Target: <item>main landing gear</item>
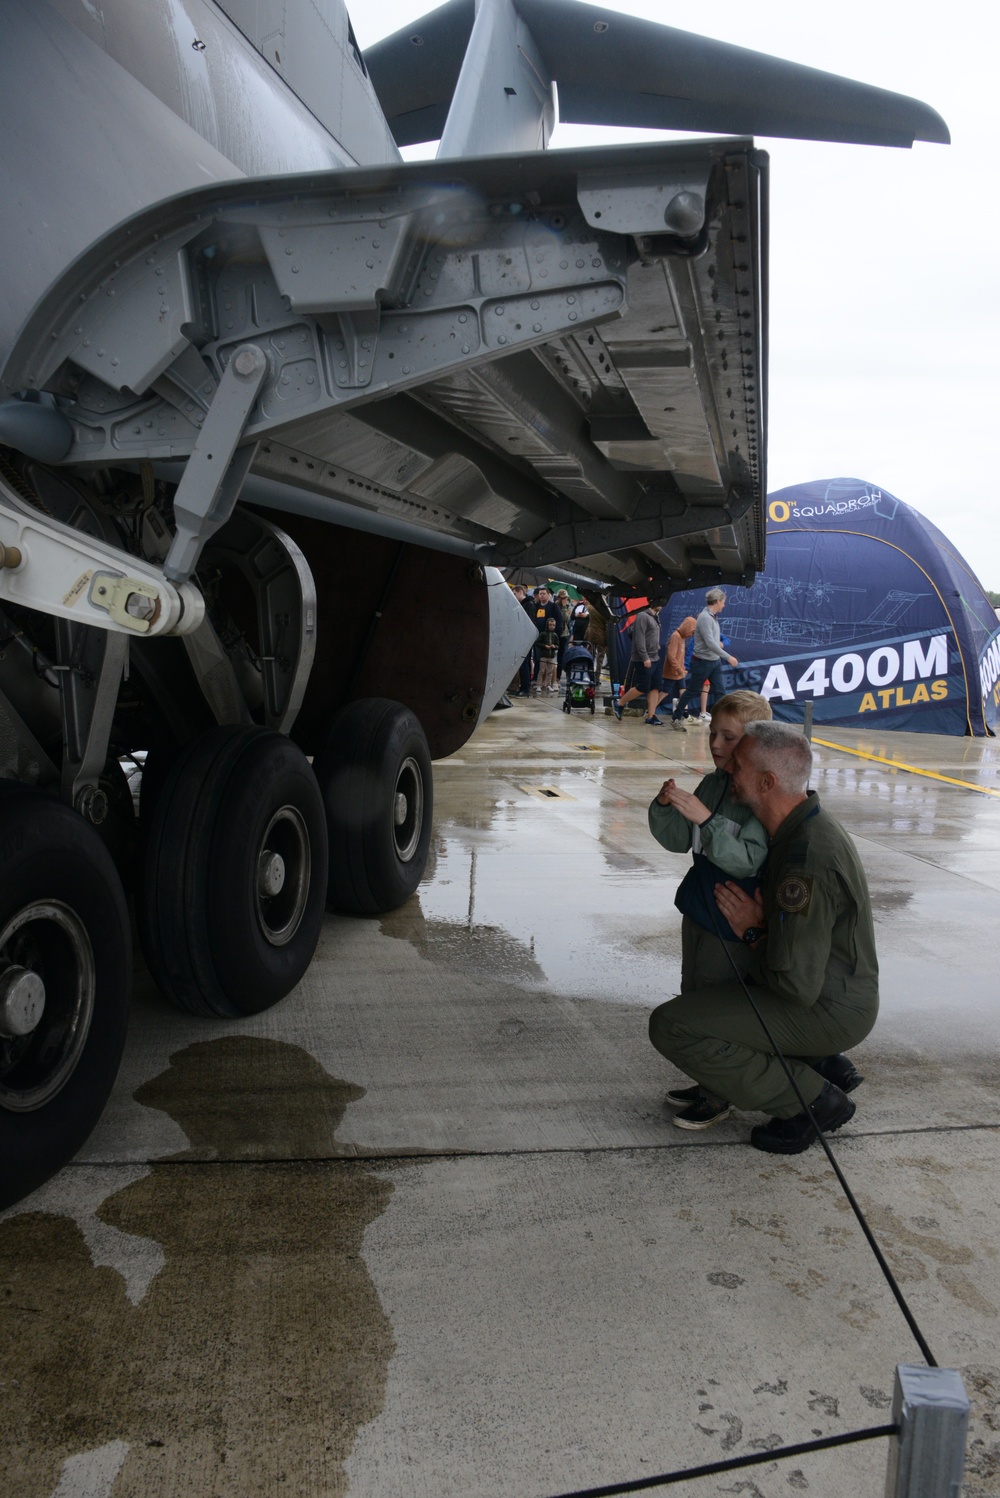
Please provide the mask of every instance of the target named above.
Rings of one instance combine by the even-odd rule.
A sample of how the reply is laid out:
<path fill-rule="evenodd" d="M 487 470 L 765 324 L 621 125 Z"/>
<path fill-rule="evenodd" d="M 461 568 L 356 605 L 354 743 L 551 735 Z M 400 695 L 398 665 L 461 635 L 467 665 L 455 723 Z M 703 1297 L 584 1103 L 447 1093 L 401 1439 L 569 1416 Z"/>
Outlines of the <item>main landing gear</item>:
<path fill-rule="evenodd" d="M 131 994 L 132 948 L 129 896 L 149 972 L 162 993 L 182 1011 L 210 1018 L 246 1018 L 276 1004 L 301 981 L 314 955 L 326 907 L 366 916 L 395 909 L 414 893 L 428 858 L 433 800 L 429 746 L 419 719 L 399 702 L 377 697 L 349 703 L 308 728 L 302 742 L 320 746 L 313 765 L 291 735 L 307 689 L 316 645 L 317 600 L 312 573 L 301 550 L 279 527 L 246 510 L 213 539 L 195 583 L 172 584 L 134 549 L 157 510 L 157 480 L 145 474 L 133 494 L 115 492 L 130 552 L 100 494 L 90 502 L 64 480 L 27 469 L 17 492 L 4 490 L 0 465 L 0 497 L 41 557 L 40 535 L 86 594 L 89 612 L 67 592 L 52 614 L 0 598 L 0 1208 L 36 1188 L 81 1149 L 110 1095 L 123 1051 Z M 130 782 L 121 766 L 142 764 L 137 826 Z M 94 569 L 80 578 L 80 547 L 95 548 Z M 149 640 L 161 616 L 175 638 Z M 45 479 L 45 504 L 32 485 Z"/>

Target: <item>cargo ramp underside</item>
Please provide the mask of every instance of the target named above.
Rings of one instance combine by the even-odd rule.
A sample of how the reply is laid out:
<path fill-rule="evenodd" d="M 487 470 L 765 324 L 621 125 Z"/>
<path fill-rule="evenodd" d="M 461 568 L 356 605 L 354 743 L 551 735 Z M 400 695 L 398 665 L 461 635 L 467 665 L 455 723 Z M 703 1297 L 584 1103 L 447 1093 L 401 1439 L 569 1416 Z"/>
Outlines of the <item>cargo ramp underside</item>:
<path fill-rule="evenodd" d="M 155 462 L 178 480 L 178 529 L 166 573 L 182 581 L 237 498 L 333 520 L 351 506 L 366 527 L 414 522 L 428 544 L 466 551 L 485 564 L 542 569 L 559 563 L 622 588 L 750 580 L 762 564 L 766 377 L 766 157 L 745 140 L 731 139 L 428 163 L 213 185 L 152 206 L 83 253 L 28 315 L 1 376 L 3 395 L 39 390 L 65 433 L 64 463 L 80 468 Z"/>

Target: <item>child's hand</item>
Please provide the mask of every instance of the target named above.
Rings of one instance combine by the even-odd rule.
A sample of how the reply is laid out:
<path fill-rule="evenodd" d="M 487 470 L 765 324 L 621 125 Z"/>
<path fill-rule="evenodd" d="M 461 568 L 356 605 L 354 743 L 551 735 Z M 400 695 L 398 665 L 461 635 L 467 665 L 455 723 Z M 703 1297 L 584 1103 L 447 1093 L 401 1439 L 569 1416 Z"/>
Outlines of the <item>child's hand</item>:
<path fill-rule="evenodd" d="M 685 819 L 694 824 L 700 825 L 709 820 L 712 814 L 708 808 L 692 793 L 677 786 L 671 781 L 667 783 L 670 787 L 667 796 L 667 804 L 674 806 Z"/>
<path fill-rule="evenodd" d="M 672 778 L 665 781 L 655 799 L 660 805 L 670 805 L 669 796 L 676 783 Z"/>

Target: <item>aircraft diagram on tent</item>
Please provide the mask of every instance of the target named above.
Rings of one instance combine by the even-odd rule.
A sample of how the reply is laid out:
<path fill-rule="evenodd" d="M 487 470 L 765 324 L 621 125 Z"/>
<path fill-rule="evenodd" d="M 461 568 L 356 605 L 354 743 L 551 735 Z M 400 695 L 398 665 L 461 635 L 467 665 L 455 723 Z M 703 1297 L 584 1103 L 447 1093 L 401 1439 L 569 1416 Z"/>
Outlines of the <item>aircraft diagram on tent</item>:
<path fill-rule="evenodd" d="M 732 685 L 758 690 L 770 700 L 776 719 L 802 722 L 805 701 L 812 701 L 816 724 L 864 726 L 873 723 L 900 730 L 982 736 L 993 732 L 1000 710 L 1000 628 L 990 601 L 974 572 L 942 533 L 916 510 L 872 483 L 840 477 L 783 489 L 769 496 L 767 515 L 767 569 L 750 588 L 731 588 L 720 624 L 741 664 L 729 674 Z M 703 589 L 674 594 L 661 616 L 661 633 L 666 639 L 685 615 L 698 613 L 704 602 Z"/>

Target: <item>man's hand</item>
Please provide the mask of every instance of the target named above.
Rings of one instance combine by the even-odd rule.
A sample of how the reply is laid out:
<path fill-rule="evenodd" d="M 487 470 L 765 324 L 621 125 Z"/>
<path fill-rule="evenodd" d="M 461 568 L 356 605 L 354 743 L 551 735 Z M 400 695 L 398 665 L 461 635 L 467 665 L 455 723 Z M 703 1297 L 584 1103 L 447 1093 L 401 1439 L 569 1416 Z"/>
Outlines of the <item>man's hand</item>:
<path fill-rule="evenodd" d="M 666 791 L 665 804 L 672 805 L 689 822 L 700 825 L 710 819 L 712 812 L 694 794 L 679 787 L 672 781 L 667 781 L 660 796 Z"/>
<path fill-rule="evenodd" d="M 728 658 L 730 665 L 734 667 L 738 666 L 739 662 L 734 656 L 730 655 Z"/>
<path fill-rule="evenodd" d="M 752 926 L 767 926 L 762 896 L 758 887 L 753 896 L 749 895 L 735 883 L 728 881 L 715 884 L 715 896 L 717 905 L 737 937 L 741 938 L 746 930 Z"/>
<path fill-rule="evenodd" d="M 643 662 L 644 668 L 651 668 L 651 659 L 645 659 Z"/>

